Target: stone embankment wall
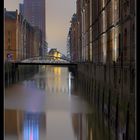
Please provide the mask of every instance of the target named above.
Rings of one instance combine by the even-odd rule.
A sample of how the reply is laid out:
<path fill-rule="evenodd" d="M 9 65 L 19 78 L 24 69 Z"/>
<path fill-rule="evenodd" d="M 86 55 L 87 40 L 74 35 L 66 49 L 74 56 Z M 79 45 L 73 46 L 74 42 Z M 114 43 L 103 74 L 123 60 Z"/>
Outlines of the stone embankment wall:
<path fill-rule="evenodd" d="M 4 68 L 5 78 L 4 76 L 5 87 L 17 82 L 23 80 L 27 78 L 29 78 L 34 75 L 34 74 L 38 72 L 38 70 L 39 66 L 31 65 L 18 65 L 14 63 L 5 63 Z"/>
<path fill-rule="evenodd" d="M 124 140 L 131 140 L 135 139 L 135 86 L 135 78 L 134 69 L 130 68 L 130 66 L 125 66 L 121 67 L 121 66 L 116 64 L 110 65 L 101 65 L 85 63 L 86 64 L 79 64 L 78 66 L 77 73 L 77 77 L 75 77 L 76 81 L 76 86 L 77 88 L 80 92 L 83 98 L 87 98 L 86 99 L 93 107 L 97 109 L 101 117 L 103 117 L 104 121 L 105 123 L 106 121 L 107 126 L 111 128 L 112 133 L 117 140 L 121 139 L 118 137 L 120 137 Z"/>

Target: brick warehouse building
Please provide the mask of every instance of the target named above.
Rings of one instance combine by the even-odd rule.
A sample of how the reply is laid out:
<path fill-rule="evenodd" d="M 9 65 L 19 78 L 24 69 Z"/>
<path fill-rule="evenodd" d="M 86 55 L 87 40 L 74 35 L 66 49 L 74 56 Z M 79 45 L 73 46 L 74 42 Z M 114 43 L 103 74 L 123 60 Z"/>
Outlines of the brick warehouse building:
<path fill-rule="evenodd" d="M 114 138 L 131 140 L 135 139 L 135 60 L 135 30 L 136 19 L 135 12 L 135 1 L 133 0 L 94 0 L 77 0 L 77 11 L 76 15 L 78 15 L 77 25 L 78 25 L 77 29 L 79 34 L 81 34 L 74 38 L 79 38 L 80 42 L 77 46 L 69 46 L 72 48 L 77 48 L 78 46 L 77 52 L 72 52 L 71 56 L 75 53 L 78 54 L 78 63 L 78 81 L 79 89 L 83 92 L 83 96 L 87 98 L 91 104 L 97 105 L 99 111 L 103 113 L 104 118 L 110 123 L 110 126 L 114 135 Z M 71 33 L 71 39 L 73 37 Z M 78 40 L 75 41 L 78 42 Z"/>
<path fill-rule="evenodd" d="M 41 30 L 37 27 L 35 27 L 31 26 L 31 25 L 24 17 L 21 13 L 19 13 L 18 24 L 19 22 L 18 26 L 19 30 L 19 47 L 20 45 L 19 50 L 20 48 L 19 53 L 20 54 L 19 57 L 21 60 L 29 58 L 38 57 L 39 55 L 39 50 L 41 46 L 42 42 L 42 34 Z"/>
<path fill-rule="evenodd" d="M 18 11 L 6 11 L 6 8 L 5 10 L 4 17 L 5 15 L 4 22 L 5 26 L 4 31 L 5 32 L 4 35 L 5 35 L 4 40 L 4 60 L 7 61 L 11 60 L 18 61 L 34 57 L 38 57 L 39 55 L 39 51 L 41 47 L 42 41 L 42 34 L 41 30 L 37 27 L 32 27 L 28 22 L 20 13 L 18 15 Z"/>
<path fill-rule="evenodd" d="M 4 22 L 5 26 L 4 27 L 5 31 L 4 38 L 4 43 L 5 47 L 4 50 L 5 51 L 4 58 L 5 61 L 10 60 L 17 60 L 18 58 L 18 50 L 17 52 L 18 48 L 18 27 L 17 29 L 18 23 L 18 13 L 17 9 L 16 11 L 6 11 L 6 9 L 4 9 Z"/>

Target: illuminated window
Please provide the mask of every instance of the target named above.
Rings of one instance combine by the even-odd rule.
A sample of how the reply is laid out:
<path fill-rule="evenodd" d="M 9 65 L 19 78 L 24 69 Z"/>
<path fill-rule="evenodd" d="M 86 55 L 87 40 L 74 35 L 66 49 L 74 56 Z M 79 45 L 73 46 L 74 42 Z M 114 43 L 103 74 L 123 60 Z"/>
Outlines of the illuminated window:
<path fill-rule="evenodd" d="M 103 45 L 102 43 L 103 49 L 103 63 L 106 63 L 106 59 L 107 51 L 107 38 L 105 33 L 103 36 Z"/>
<path fill-rule="evenodd" d="M 103 19 L 102 23 L 103 27 L 103 31 L 107 30 L 106 29 L 106 16 L 105 9 L 102 13 L 102 21 Z"/>

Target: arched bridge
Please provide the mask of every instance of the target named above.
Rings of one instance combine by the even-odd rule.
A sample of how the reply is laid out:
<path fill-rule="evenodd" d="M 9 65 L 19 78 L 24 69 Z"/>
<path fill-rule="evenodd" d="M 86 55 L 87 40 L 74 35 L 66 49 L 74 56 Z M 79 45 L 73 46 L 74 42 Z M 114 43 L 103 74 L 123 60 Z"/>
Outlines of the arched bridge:
<path fill-rule="evenodd" d="M 15 62 L 16 64 L 23 65 L 78 65 L 76 63 L 72 62 L 65 57 L 64 58 L 60 57 L 51 56 L 47 56 L 45 57 L 37 57 L 21 60 L 23 61 L 19 61 Z"/>

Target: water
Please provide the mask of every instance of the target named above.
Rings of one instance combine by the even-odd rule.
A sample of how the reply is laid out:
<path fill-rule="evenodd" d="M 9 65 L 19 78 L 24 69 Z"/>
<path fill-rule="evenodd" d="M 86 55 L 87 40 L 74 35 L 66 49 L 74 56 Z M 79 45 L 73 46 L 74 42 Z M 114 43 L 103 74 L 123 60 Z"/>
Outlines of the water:
<path fill-rule="evenodd" d="M 89 115 L 93 115 L 93 111 L 87 102 L 79 96 L 79 93 L 75 89 L 74 78 L 70 72 L 69 72 L 67 67 L 43 66 L 41 66 L 38 73 L 29 79 L 20 82 L 12 85 L 5 89 L 5 106 L 4 104 L 5 110 L 5 140 L 65 140 L 83 140 L 92 139 L 92 132 L 91 128 L 88 133 L 88 119 L 87 119 Z"/>

